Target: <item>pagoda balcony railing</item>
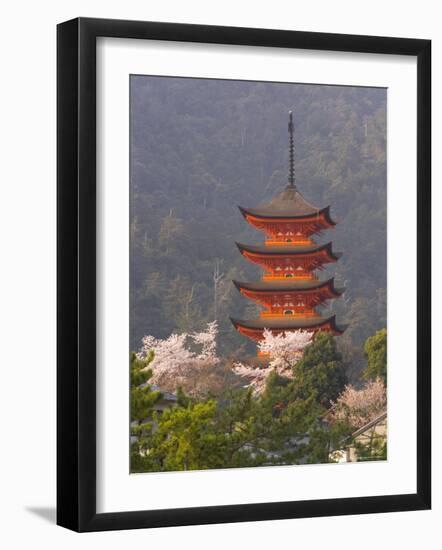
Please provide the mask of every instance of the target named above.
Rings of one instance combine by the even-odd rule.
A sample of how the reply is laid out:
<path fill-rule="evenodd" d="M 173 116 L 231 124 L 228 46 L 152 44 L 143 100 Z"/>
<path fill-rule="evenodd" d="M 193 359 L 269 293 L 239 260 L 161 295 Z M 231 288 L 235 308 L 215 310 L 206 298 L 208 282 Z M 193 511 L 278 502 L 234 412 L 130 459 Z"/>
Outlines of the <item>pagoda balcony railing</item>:
<path fill-rule="evenodd" d="M 281 281 L 294 280 L 298 281 L 303 280 L 309 280 L 307 281 L 317 280 L 317 277 L 312 273 L 307 273 L 305 272 L 301 274 L 294 273 L 288 277 L 285 275 L 264 274 L 262 278 L 263 281 Z"/>
<path fill-rule="evenodd" d="M 289 310 L 293 313 L 287 313 L 287 308 L 279 312 L 269 311 L 263 311 L 260 313 L 260 317 L 271 318 L 287 318 L 292 317 L 299 318 L 310 317 L 314 317 L 318 314 L 312 309 L 296 310 Z"/>
<path fill-rule="evenodd" d="M 282 238 L 273 237 L 265 240 L 265 246 L 285 246 L 283 245 L 291 246 L 310 246 L 314 244 L 314 241 L 308 238 L 295 238 L 297 237 L 290 238 L 280 237 Z"/>

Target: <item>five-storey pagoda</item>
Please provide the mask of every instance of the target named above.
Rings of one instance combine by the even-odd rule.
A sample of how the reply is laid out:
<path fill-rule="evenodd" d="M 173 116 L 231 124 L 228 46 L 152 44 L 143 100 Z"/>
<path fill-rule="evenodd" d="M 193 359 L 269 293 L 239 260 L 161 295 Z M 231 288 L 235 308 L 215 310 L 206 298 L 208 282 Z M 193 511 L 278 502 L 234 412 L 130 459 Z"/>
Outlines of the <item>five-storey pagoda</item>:
<path fill-rule="evenodd" d="M 341 254 L 332 251 L 332 243 L 317 245 L 312 237 L 322 231 L 333 227 L 336 223 L 330 218 L 329 206 L 319 209 L 306 201 L 295 185 L 294 162 L 293 115 L 289 112 L 289 178 L 288 185 L 268 203 L 254 208 L 238 207 L 247 222 L 265 234 L 265 242 L 261 245 L 249 245 L 236 243 L 242 255 L 248 260 L 261 266 L 265 271 L 260 282 L 245 282 L 233 281 L 240 293 L 264 307 L 258 318 L 248 320 L 230 319 L 239 332 L 256 341 L 261 341 L 265 329 L 271 330 L 274 334 L 295 330 L 328 331 L 335 335 L 342 334 L 344 329 L 336 324 L 335 316 L 323 317 L 315 309 L 327 300 L 340 296 L 345 289 L 335 287 L 333 278 L 326 280 L 318 280 L 315 272 L 324 268 L 325 264 L 337 262 Z"/>

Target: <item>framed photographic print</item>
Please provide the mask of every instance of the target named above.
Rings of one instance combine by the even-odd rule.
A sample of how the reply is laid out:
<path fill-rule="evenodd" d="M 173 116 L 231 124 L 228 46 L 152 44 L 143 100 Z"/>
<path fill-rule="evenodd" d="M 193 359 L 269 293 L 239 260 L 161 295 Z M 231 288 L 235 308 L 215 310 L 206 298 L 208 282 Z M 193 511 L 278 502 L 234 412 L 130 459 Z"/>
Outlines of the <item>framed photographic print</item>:
<path fill-rule="evenodd" d="M 430 42 L 426 40 L 80 18 L 58 25 L 58 524 L 77 531 L 91 531 L 428 509 L 430 504 Z"/>

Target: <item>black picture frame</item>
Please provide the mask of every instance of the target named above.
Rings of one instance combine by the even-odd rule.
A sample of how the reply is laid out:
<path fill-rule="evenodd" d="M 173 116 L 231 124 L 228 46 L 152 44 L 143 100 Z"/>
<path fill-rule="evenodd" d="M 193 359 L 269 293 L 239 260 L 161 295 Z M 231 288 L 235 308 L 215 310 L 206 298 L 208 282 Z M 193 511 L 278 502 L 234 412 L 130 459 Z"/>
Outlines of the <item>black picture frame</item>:
<path fill-rule="evenodd" d="M 58 214 L 57 317 L 58 326 L 57 379 L 57 524 L 78 532 L 309 517 L 430 509 L 431 503 L 431 373 L 430 255 L 431 147 L 431 40 L 331 34 L 277 30 L 82 18 L 58 24 L 57 33 L 58 58 L 57 63 Z M 97 37 L 109 37 L 221 44 L 293 48 L 331 51 L 405 55 L 417 57 L 417 264 L 417 493 L 367 497 L 234 505 L 108 513 L 96 513 L 96 292 L 96 41 Z"/>

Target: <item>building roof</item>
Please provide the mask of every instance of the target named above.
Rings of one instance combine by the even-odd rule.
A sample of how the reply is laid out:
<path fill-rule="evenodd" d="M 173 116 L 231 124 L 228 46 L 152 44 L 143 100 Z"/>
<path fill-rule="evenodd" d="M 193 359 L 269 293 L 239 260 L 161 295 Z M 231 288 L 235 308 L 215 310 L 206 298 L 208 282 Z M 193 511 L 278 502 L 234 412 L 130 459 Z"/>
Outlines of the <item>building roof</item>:
<path fill-rule="evenodd" d="M 152 390 L 160 392 L 162 395 L 162 401 L 169 401 L 176 402 L 178 397 L 174 394 L 170 392 L 162 390 L 159 386 L 158 386 L 154 384 L 150 386 Z M 149 385 L 148 381 L 141 386 L 145 386 Z"/>
<path fill-rule="evenodd" d="M 319 328 L 325 325 L 330 324 L 333 330 L 339 333 L 344 332 L 346 326 L 336 326 L 336 317 L 334 314 L 333 316 L 326 318 L 320 316 L 314 317 L 300 317 L 290 316 L 273 318 L 269 317 L 259 317 L 248 320 L 244 320 L 236 319 L 231 317 L 230 319 L 235 328 L 240 327 L 249 329 L 262 330 L 266 328 L 272 330 L 297 330 L 295 329 L 305 330 Z"/>
<path fill-rule="evenodd" d="M 260 205 L 255 208 L 249 208 L 239 207 L 243 215 L 250 214 L 254 216 L 265 218 L 302 218 L 316 216 L 323 214 L 331 225 L 335 225 L 335 223 L 330 217 L 329 210 L 329 206 L 321 209 L 309 203 L 298 190 L 295 186 L 286 185 L 281 192 L 268 202 Z"/>
<path fill-rule="evenodd" d="M 330 242 L 320 245 L 284 245 L 278 246 L 256 245 L 250 245 L 236 242 L 238 249 L 242 252 L 244 251 L 264 256 L 281 255 L 285 256 L 310 255 L 325 250 L 332 258 L 337 259 L 341 257 L 342 253 L 336 253 L 332 251 L 332 243 Z"/>
<path fill-rule="evenodd" d="M 263 293 L 270 292 L 275 293 L 282 292 L 280 293 L 295 292 L 307 292 L 311 290 L 318 290 L 324 288 L 329 288 L 334 293 L 338 295 L 342 294 L 344 292 L 344 288 L 334 288 L 334 278 L 323 281 L 315 280 L 283 280 L 251 282 L 244 282 L 233 280 L 234 284 L 238 290 L 244 289 L 259 293 Z"/>

